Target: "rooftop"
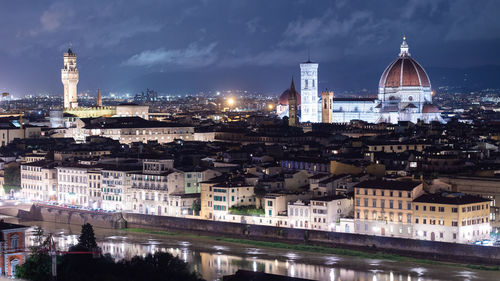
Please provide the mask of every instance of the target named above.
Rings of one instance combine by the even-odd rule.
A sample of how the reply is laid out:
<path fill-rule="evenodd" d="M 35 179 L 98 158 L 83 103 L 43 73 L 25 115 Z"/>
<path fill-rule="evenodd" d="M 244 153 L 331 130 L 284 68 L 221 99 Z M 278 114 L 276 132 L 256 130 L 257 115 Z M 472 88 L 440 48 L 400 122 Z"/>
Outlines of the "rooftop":
<path fill-rule="evenodd" d="M 474 203 L 489 202 L 490 200 L 479 196 L 466 194 L 462 193 L 437 193 L 435 194 L 425 194 L 415 199 L 414 202 L 421 203 L 433 203 L 437 204 L 456 205 L 472 204 Z"/>
<path fill-rule="evenodd" d="M 360 183 L 354 186 L 356 188 L 363 188 L 378 189 L 399 190 L 403 190 L 410 191 L 421 184 L 423 184 L 421 182 L 411 181 L 399 181 L 379 180 L 368 180 Z"/>

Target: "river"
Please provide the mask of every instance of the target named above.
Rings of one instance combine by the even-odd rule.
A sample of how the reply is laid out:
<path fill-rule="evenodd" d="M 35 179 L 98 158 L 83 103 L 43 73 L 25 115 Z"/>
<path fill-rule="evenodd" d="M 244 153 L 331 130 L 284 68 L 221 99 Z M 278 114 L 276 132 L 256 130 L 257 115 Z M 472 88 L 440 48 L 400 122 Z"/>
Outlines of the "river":
<path fill-rule="evenodd" d="M 342 256 L 321 254 L 270 248 L 259 248 L 192 237 L 169 236 L 140 233 L 133 233 L 119 230 L 95 228 L 96 238 L 104 253 L 109 253 L 116 259 L 129 258 L 135 255 L 144 255 L 158 251 L 166 251 L 189 263 L 192 269 L 200 273 L 206 281 L 221 280 L 222 276 L 234 273 L 240 268 L 244 269 L 315 280 L 330 280 L 341 281 L 347 280 L 370 281 L 415 281 L 438 280 L 500 280 L 500 272 L 492 271 L 474 270 L 460 267 L 426 264 L 414 264 L 406 262 L 358 258 Z M 36 221 L 21 223 L 29 226 L 41 226 L 48 233 L 53 233 L 58 247 L 63 250 L 76 243 L 81 227 L 79 226 Z M 17 218 L 5 217 L 8 222 L 19 223 Z M 31 235 L 27 235 L 27 245 L 33 244 Z"/>

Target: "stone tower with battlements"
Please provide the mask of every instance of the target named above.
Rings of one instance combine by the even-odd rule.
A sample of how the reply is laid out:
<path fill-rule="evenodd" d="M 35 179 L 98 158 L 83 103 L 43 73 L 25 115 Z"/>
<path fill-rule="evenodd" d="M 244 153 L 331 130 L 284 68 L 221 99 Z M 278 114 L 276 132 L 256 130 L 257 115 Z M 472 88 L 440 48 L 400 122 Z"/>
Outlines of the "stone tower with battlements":
<path fill-rule="evenodd" d="M 79 81 L 79 74 L 76 63 L 77 59 L 76 54 L 71 51 L 71 46 L 64 55 L 64 67 L 61 71 L 61 80 L 64 87 L 64 108 L 69 109 L 78 108 L 77 93 L 77 85 Z"/>

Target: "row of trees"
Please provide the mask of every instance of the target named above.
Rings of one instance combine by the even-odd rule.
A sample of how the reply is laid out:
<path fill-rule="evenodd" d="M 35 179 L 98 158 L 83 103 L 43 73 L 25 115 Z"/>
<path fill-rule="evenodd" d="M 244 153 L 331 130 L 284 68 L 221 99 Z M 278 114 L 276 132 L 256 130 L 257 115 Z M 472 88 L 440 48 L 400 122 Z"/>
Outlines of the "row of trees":
<path fill-rule="evenodd" d="M 82 226 L 82 230 L 78 240 L 78 244 L 70 247 L 69 252 L 57 257 L 57 280 L 62 281 L 79 281 L 102 280 L 116 281 L 157 280 L 164 280 L 168 281 L 173 280 L 200 281 L 202 280 L 198 274 L 189 270 L 187 263 L 168 253 L 159 252 L 154 254 L 150 254 L 145 257 L 136 256 L 129 260 L 122 260 L 117 262 L 108 254 L 105 255 L 95 254 L 98 250 L 92 225 L 86 224 Z M 51 260 L 48 249 L 50 242 L 41 229 L 36 229 L 35 238 L 40 245 L 31 249 L 31 253 L 25 263 L 17 268 L 16 277 L 23 279 L 35 281 L 47 281 L 52 280 L 51 269 Z M 73 254 L 70 252 L 78 252 L 79 254 Z M 83 252 L 90 252 L 87 254 L 81 254 Z"/>

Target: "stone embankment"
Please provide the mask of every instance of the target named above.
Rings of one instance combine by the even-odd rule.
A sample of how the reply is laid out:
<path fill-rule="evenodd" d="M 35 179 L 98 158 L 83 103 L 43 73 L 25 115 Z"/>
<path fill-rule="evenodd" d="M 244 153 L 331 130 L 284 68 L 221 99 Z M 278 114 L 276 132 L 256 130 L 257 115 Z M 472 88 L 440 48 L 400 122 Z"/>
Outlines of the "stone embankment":
<path fill-rule="evenodd" d="M 38 220 L 69 224 L 79 224 L 90 223 L 96 227 L 111 228 L 135 227 L 190 232 L 206 235 L 216 235 L 255 240 L 294 243 L 304 243 L 329 247 L 355 249 L 373 252 L 379 251 L 425 259 L 431 259 L 470 264 L 500 265 L 500 247 L 491 247 L 442 242 L 365 235 L 350 233 L 330 232 L 311 230 L 284 228 L 272 226 L 254 225 L 196 219 L 126 213 L 100 213 L 49 206 L 37 206 L 33 205 L 29 211 L 19 210 L 17 216 L 22 219 L 29 220 Z"/>

